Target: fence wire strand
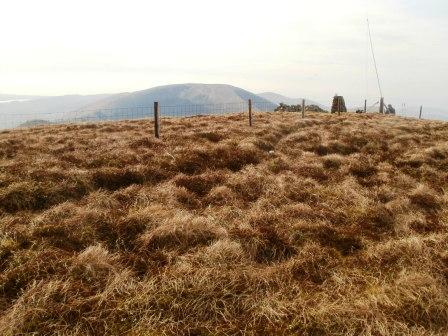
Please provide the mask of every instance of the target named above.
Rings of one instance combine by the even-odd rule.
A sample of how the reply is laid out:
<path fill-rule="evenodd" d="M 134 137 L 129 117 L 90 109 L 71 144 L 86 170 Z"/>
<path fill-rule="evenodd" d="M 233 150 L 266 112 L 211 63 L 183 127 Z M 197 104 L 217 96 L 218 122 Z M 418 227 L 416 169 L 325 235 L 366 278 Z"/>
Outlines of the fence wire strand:
<path fill-rule="evenodd" d="M 133 107 L 126 107 L 79 110 L 68 113 L 64 113 L 52 112 L 48 113 L 0 114 L 0 129 L 4 129 L 28 127 L 51 124 L 89 123 L 94 122 L 147 119 L 154 119 L 154 106 L 135 106 Z M 221 115 L 248 112 L 248 102 L 229 102 L 231 103 L 209 104 L 196 104 L 168 105 L 160 104 L 159 111 L 161 118 L 170 117 L 176 118 L 187 117 L 213 115 Z M 273 112 L 278 105 L 272 103 L 263 101 L 257 102 L 252 102 L 253 112 Z"/>

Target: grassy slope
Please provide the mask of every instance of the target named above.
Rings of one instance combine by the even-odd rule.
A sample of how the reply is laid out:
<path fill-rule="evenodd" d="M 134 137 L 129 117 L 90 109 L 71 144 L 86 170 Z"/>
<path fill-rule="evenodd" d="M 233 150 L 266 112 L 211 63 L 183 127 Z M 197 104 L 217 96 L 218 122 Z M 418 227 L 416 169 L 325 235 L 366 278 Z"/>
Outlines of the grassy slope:
<path fill-rule="evenodd" d="M 50 126 L 0 133 L 0 335 L 27 333 L 77 335 L 111 335 L 208 334 L 345 335 L 446 334 L 448 330 L 448 123 L 411 120 L 375 115 L 343 115 L 311 114 L 302 121 L 294 114 L 256 114 L 255 127 L 248 128 L 244 116 L 206 117 L 163 121 L 162 140 L 153 139 L 151 122 L 139 121 L 88 125 Z"/>

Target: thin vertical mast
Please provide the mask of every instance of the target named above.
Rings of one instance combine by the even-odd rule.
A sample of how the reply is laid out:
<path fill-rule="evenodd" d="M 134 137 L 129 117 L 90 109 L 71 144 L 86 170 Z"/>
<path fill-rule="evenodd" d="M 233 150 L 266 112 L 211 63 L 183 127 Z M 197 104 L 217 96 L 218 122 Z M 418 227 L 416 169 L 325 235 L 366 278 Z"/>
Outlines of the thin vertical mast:
<path fill-rule="evenodd" d="M 374 49 L 373 45 L 372 36 L 371 32 L 369 19 L 367 17 L 367 23 L 369 35 L 370 42 L 372 54 L 374 62 L 375 69 L 380 93 L 380 97 L 384 97 L 383 96 L 380 79 L 377 64 Z"/>

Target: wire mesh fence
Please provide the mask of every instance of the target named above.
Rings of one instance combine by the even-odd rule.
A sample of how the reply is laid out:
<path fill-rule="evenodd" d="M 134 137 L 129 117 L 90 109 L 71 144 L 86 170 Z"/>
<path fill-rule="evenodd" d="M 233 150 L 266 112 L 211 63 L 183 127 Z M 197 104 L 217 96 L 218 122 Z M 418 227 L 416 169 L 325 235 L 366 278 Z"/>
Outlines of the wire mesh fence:
<path fill-rule="evenodd" d="M 125 120 L 150 119 L 154 119 L 154 106 L 134 106 L 132 107 L 106 108 L 83 110 L 79 110 L 71 112 L 57 113 L 50 113 L 0 114 L 0 129 L 19 128 L 43 125 L 79 123 L 114 121 Z M 160 118 L 170 117 L 175 118 L 209 115 L 219 115 L 248 112 L 248 102 L 237 102 L 213 104 L 195 104 L 169 105 L 159 104 L 159 110 Z M 277 105 L 269 102 L 261 101 L 253 101 L 252 106 L 253 112 L 272 112 L 276 109 Z"/>
<path fill-rule="evenodd" d="M 0 113 L 0 130 L 5 129 L 30 127 L 43 125 L 58 124 L 83 123 L 93 123 L 111 121 L 147 119 L 154 119 L 154 106 L 133 106 L 131 107 L 101 108 L 93 109 L 82 109 L 69 112 L 59 112 L 11 113 Z M 159 108 L 159 114 L 161 119 L 168 117 L 179 118 L 206 115 L 221 115 L 237 113 L 246 113 L 249 109 L 248 102 L 244 101 L 234 102 L 212 104 L 185 104 L 173 105 L 160 103 Z M 423 109 L 423 115 L 420 115 L 420 107 L 409 107 L 404 104 L 401 107 L 396 109 L 396 116 L 441 120 L 447 120 L 446 116 L 437 111 Z M 252 101 L 252 112 L 272 112 L 277 109 L 284 112 L 298 112 L 301 108 L 301 104 L 291 106 L 282 104 L 278 105 L 267 101 Z M 311 101 L 306 101 L 306 111 L 310 110 L 313 111 L 319 110 L 319 106 L 313 105 Z M 378 112 L 379 108 L 379 101 L 374 104 L 367 107 L 367 112 Z M 327 109 L 324 107 L 322 111 Z"/>

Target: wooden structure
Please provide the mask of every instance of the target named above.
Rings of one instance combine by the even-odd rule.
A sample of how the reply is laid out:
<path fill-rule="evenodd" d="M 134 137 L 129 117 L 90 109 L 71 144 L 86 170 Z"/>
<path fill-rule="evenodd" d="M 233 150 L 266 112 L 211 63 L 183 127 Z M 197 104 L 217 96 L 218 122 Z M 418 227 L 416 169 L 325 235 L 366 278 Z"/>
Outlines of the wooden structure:
<path fill-rule="evenodd" d="M 252 126 L 253 125 L 252 120 L 252 101 L 250 98 L 248 101 L 249 118 L 249 126 Z"/>
<path fill-rule="evenodd" d="M 305 103 L 305 99 L 302 99 L 302 108 L 301 106 L 302 114 L 302 118 L 305 118 L 305 111 L 306 107 Z"/>
<path fill-rule="evenodd" d="M 160 121 L 159 108 L 159 104 L 158 102 L 154 102 L 154 130 L 155 136 L 156 138 L 160 138 Z"/>

